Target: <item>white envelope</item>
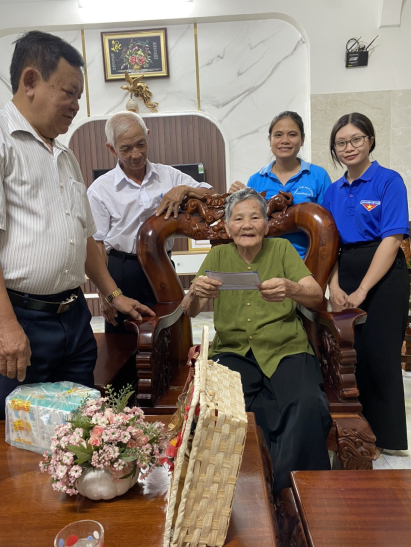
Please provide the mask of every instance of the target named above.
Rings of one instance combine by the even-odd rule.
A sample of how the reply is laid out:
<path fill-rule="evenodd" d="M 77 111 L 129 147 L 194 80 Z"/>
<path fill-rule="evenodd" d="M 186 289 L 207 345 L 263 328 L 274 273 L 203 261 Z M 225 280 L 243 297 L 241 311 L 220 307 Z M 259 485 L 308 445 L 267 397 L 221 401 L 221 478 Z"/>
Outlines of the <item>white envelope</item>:
<path fill-rule="evenodd" d="M 222 272 L 206 271 L 207 277 L 223 282 L 219 289 L 220 290 L 243 290 L 258 289 L 258 287 L 261 283 L 258 273 L 254 271 L 252 272 Z"/>

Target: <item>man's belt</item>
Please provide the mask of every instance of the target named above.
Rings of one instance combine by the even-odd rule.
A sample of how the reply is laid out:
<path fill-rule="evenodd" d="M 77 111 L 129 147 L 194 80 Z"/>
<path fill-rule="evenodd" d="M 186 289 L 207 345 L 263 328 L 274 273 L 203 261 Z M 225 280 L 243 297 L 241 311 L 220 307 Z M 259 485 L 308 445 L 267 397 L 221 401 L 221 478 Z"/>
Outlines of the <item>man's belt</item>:
<path fill-rule="evenodd" d="M 136 254 L 121 252 L 114 249 L 112 249 L 109 251 L 109 255 L 119 258 L 120 258 L 124 261 L 126 260 L 130 260 L 137 261 L 138 259 Z"/>
<path fill-rule="evenodd" d="M 112 249 L 109 251 L 109 255 L 122 259 L 123 261 L 130 260 L 137 261 L 138 259 L 136 254 L 134 253 L 127 253 L 115 250 L 116 249 Z M 167 255 L 171 258 L 171 251 L 167 251 Z"/>
<path fill-rule="evenodd" d="M 35 296 L 7 289 L 9 298 L 13 306 L 21 307 L 25 309 L 57 314 L 66 312 L 74 306 L 77 300 L 80 288 L 67 291 L 55 295 L 51 295 L 46 297 L 52 299 L 51 301 L 42 300 L 34 297 Z"/>

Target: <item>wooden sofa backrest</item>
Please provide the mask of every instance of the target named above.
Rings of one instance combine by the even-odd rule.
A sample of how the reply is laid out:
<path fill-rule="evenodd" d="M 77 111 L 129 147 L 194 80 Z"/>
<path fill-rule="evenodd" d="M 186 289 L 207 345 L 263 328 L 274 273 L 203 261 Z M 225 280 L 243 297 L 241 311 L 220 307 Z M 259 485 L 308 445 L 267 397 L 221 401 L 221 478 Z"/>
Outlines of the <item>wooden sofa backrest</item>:
<path fill-rule="evenodd" d="M 225 200 L 228 194 L 216 194 L 204 200 L 194 199 L 185 200 L 182 205 L 182 210 L 175 219 L 164 220 L 164 216 L 157 217 L 152 216 L 142 225 L 137 236 L 137 255 L 153 289 L 158 303 L 165 303 L 181 301 L 184 293 L 175 271 L 165 252 L 165 243 L 168 238 L 175 236 L 183 236 L 194 239 L 209 239 L 212 245 L 231 242 L 225 230 L 224 212 Z M 274 197 L 268 202 L 268 219 L 269 229 L 268 236 L 277 236 L 302 230 L 309 237 L 309 246 L 305 262 L 324 292 L 329 276 L 338 254 L 339 242 L 338 232 L 331 214 L 318 204 L 304 203 L 289 207 L 290 199 L 285 193 Z"/>

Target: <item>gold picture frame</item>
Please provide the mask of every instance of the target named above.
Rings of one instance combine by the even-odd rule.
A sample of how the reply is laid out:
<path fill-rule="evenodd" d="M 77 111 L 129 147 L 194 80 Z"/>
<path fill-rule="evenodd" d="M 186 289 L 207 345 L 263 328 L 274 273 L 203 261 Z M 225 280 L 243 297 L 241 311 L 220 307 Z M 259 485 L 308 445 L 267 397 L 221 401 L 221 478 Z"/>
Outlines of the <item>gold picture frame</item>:
<path fill-rule="evenodd" d="M 131 77 L 143 74 L 145 78 L 156 78 L 169 77 L 168 51 L 167 48 L 167 31 L 165 27 L 160 29 L 140 30 L 121 32 L 101 32 L 102 41 L 105 81 L 125 80 L 125 70 L 132 76 Z"/>
<path fill-rule="evenodd" d="M 189 253 L 207 253 L 211 249 L 211 245 L 209 240 L 197 240 L 189 238 L 188 241 L 188 249 Z"/>

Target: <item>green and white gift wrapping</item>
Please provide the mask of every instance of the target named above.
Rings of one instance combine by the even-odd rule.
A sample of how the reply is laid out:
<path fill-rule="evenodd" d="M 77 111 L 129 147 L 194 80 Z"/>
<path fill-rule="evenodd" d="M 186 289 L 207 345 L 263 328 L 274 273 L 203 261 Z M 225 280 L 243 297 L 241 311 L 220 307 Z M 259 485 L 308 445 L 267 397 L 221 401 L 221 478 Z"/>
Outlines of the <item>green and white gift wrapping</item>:
<path fill-rule="evenodd" d="M 101 396 L 99 391 L 73 382 L 64 381 L 53 383 L 42 383 L 22 385 L 16 388 L 6 399 L 6 442 L 13 446 L 29 450 L 41 454 L 50 448 L 50 440 L 54 433 L 55 427 L 65 423 L 72 416 L 72 412 L 79 407 L 81 403 L 86 397 L 97 398 Z"/>

